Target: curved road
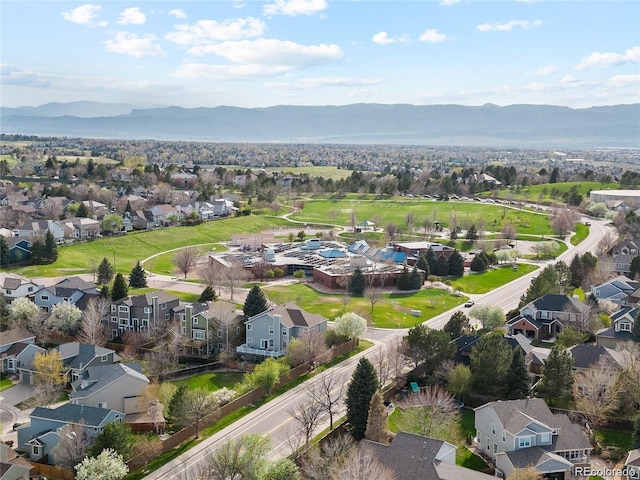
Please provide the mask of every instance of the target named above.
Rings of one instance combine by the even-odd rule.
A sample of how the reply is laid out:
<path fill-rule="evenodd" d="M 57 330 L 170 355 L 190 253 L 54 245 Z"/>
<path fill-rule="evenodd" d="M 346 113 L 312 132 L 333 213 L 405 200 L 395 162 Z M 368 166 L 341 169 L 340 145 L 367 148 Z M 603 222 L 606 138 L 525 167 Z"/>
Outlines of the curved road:
<path fill-rule="evenodd" d="M 273 459 L 283 457 L 291 453 L 290 438 L 302 438 L 302 431 L 289 414 L 306 403 L 305 394 L 313 384 L 318 382 L 325 376 L 333 375 L 341 382 L 348 382 L 357 363 L 362 356 L 373 357 L 378 349 L 384 349 L 389 342 L 406 334 L 407 330 L 369 329 L 365 336 L 367 340 L 372 339 L 376 345 L 373 349 L 369 349 L 314 377 L 259 408 L 201 443 L 146 477 L 155 480 L 171 480 L 198 479 L 200 470 L 206 467 L 208 455 L 223 443 L 247 433 L 257 433 L 271 437 L 272 447 L 269 456 Z M 479 303 L 499 305 L 506 311 L 517 307 L 520 298 L 531 282 L 533 272 L 486 294 L 475 297 Z M 571 247 L 556 260 L 540 263 L 541 268 L 560 259 L 569 263 L 575 254 L 582 254 L 588 251 L 594 251 L 608 228 L 603 221 L 589 219 L 592 224 L 588 238 L 576 247 Z M 427 325 L 432 328 L 442 328 L 459 306 L 427 321 Z M 328 427 L 328 420 L 316 429 L 316 432 Z M 342 416 L 344 408 L 334 418 Z"/>

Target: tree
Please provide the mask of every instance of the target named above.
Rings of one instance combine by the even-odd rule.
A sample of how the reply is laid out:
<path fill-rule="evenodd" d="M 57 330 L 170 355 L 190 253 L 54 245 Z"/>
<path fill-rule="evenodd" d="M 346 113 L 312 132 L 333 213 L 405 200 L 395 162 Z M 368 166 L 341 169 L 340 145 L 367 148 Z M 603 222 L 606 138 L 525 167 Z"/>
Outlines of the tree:
<path fill-rule="evenodd" d="M 169 338 L 163 338 L 157 343 L 156 347 L 149 351 L 146 356 L 147 362 L 147 367 L 149 375 L 154 376 L 161 382 L 165 379 L 165 375 L 170 371 L 175 368 L 178 362 L 177 339 L 172 333 Z"/>
<path fill-rule="evenodd" d="M 536 253 L 536 257 L 544 259 L 553 258 L 556 254 L 559 249 L 559 244 L 555 241 L 543 241 L 536 243 L 532 248 L 532 252 Z"/>
<path fill-rule="evenodd" d="M 585 273 L 584 265 L 582 261 L 582 257 L 576 253 L 573 258 L 569 266 L 571 274 L 571 285 L 575 287 L 581 287 L 584 281 Z"/>
<path fill-rule="evenodd" d="M 128 296 L 128 286 L 122 274 L 118 273 L 115 277 L 111 293 L 111 297 L 112 301 L 116 301 L 120 299 L 124 298 Z"/>
<path fill-rule="evenodd" d="M 415 265 L 409 275 L 408 281 L 408 285 L 410 290 L 420 290 L 422 286 L 423 282 L 423 278 Z"/>
<path fill-rule="evenodd" d="M 74 305 L 66 302 L 62 302 L 53 306 L 49 317 L 47 321 L 47 327 L 62 334 L 73 334 L 77 330 L 78 324 L 82 315 L 82 311 Z"/>
<path fill-rule="evenodd" d="M 360 268 L 356 268 L 352 274 L 352 278 L 350 284 L 349 290 L 352 295 L 359 297 L 363 295 L 365 288 L 366 284 L 366 280 L 362 271 Z"/>
<path fill-rule="evenodd" d="M 6 267 L 10 262 L 10 260 L 8 244 L 5 237 L 1 235 L 0 236 L 0 267 Z"/>
<path fill-rule="evenodd" d="M 473 224 L 468 228 L 465 238 L 470 241 L 474 242 L 478 240 L 479 236 L 477 232 L 476 226 L 477 225 Z"/>
<path fill-rule="evenodd" d="M 34 239 L 32 243 L 31 252 L 31 260 L 34 265 L 39 265 L 43 264 L 48 263 L 47 258 L 45 251 L 44 239 L 40 236 Z"/>
<path fill-rule="evenodd" d="M 224 443 L 214 451 L 208 459 L 206 465 L 198 475 L 198 480 L 261 480 L 269 462 L 267 458 L 270 447 L 270 441 L 268 437 L 264 437 L 258 434 L 245 434 L 234 440 L 230 440 Z"/>
<path fill-rule="evenodd" d="M 145 270 L 144 270 L 141 265 L 139 260 L 133 268 L 130 273 L 129 280 L 129 286 L 132 288 L 147 288 L 146 274 Z"/>
<path fill-rule="evenodd" d="M 178 413 L 182 423 L 186 425 L 194 425 L 196 429 L 194 438 L 199 439 L 199 430 L 200 420 L 213 412 L 218 405 L 218 401 L 215 395 L 203 388 L 187 389 L 181 403 L 181 407 Z"/>
<path fill-rule="evenodd" d="M 215 292 L 211 286 L 207 286 L 201 293 L 199 298 L 198 299 L 198 303 L 212 302 L 216 300 L 217 297 Z"/>
<path fill-rule="evenodd" d="M 637 340 L 640 341 L 640 313 L 639 311 L 634 320 L 631 331 L 632 337 Z"/>
<path fill-rule="evenodd" d="M 245 270 L 241 265 L 237 264 L 231 267 L 222 267 L 221 273 L 222 275 L 221 284 L 229 289 L 230 298 L 233 302 L 235 289 L 241 284 L 246 281 L 250 278 L 250 273 Z"/>
<path fill-rule="evenodd" d="M 488 264 L 484 257 L 480 254 L 476 254 L 478 255 L 475 255 L 470 264 L 470 270 L 476 272 L 483 272 L 487 270 L 488 266 Z"/>
<path fill-rule="evenodd" d="M 450 318 L 443 328 L 443 331 L 447 332 L 452 340 L 460 337 L 463 333 L 464 327 L 468 326 L 469 320 L 467 316 L 461 311 L 456 311 Z"/>
<path fill-rule="evenodd" d="M 85 429 L 84 421 L 81 420 L 79 423 L 69 423 L 62 427 L 58 432 L 59 440 L 57 444 L 52 451 L 55 460 L 55 464 L 68 469 L 72 469 L 85 458 L 88 447 L 91 443 L 91 439 Z"/>
<path fill-rule="evenodd" d="M 576 383 L 579 387 L 574 387 L 574 396 L 576 400 L 577 409 L 585 413 L 589 424 L 594 428 L 600 427 L 604 424 L 607 414 L 613 412 L 617 405 L 617 400 L 618 374 L 609 367 L 598 363 L 584 371 L 580 371 L 576 376 Z"/>
<path fill-rule="evenodd" d="M 113 278 L 114 272 L 113 266 L 112 266 L 105 256 L 98 267 L 97 280 L 98 284 L 108 284 L 111 280 Z"/>
<path fill-rule="evenodd" d="M 558 167 L 554 167 L 550 175 L 549 179 L 549 183 L 557 183 L 559 178 L 559 171 Z"/>
<path fill-rule="evenodd" d="M 459 362 L 453 369 L 448 372 L 447 384 L 448 390 L 457 396 L 459 400 L 462 400 L 463 395 L 470 387 L 473 381 L 472 373 L 469 367 Z"/>
<path fill-rule="evenodd" d="M 507 374 L 512 362 L 512 350 L 508 343 L 499 332 L 492 332 L 481 337 L 476 346 L 471 352 L 470 356 L 471 366 L 475 387 L 479 393 L 485 394 L 497 397 L 502 395 Z"/>
<path fill-rule="evenodd" d="M 85 218 L 89 217 L 90 212 L 88 208 L 83 202 L 78 205 L 75 216 L 78 217 Z"/>
<path fill-rule="evenodd" d="M 513 474 L 507 478 L 509 480 L 543 480 L 544 478 L 543 474 L 537 470 L 535 466 L 529 466 L 524 468 L 518 468 L 514 469 Z"/>
<path fill-rule="evenodd" d="M 254 371 L 245 376 L 243 381 L 243 385 L 253 388 L 260 387 L 264 389 L 266 395 L 270 395 L 274 386 L 278 383 L 282 375 L 288 371 L 288 366 L 283 362 L 270 357 L 263 362 L 259 364 L 255 367 Z"/>
<path fill-rule="evenodd" d="M 101 225 L 102 230 L 105 232 L 115 233 L 121 230 L 123 225 L 123 218 L 120 214 L 116 213 L 111 213 L 105 215 L 102 220 Z"/>
<path fill-rule="evenodd" d="M 640 416 L 638 416 L 635 421 L 634 424 L 633 436 L 632 443 L 632 447 L 630 448 L 635 449 L 640 448 Z"/>
<path fill-rule="evenodd" d="M 182 411 L 184 408 L 184 404 L 187 392 L 187 388 L 186 384 L 179 384 L 170 399 L 167 408 L 167 420 L 172 430 L 179 431 L 188 425 L 182 415 Z"/>
<path fill-rule="evenodd" d="M 503 325 L 506 320 L 505 315 L 501 307 L 494 305 L 474 305 L 469 312 L 470 316 L 479 320 L 485 329 L 489 330 L 493 330 Z"/>
<path fill-rule="evenodd" d="M 249 318 L 265 311 L 268 309 L 268 304 L 263 292 L 262 291 L 259 286 L 254 284 L 251 289 L 247 295 L 243 308 L 244 314 Z"/>
<path fill-rule="evenodd" d="M 462 277 L 464 274 L 464 260 L 461 254 L 460 254 L 457 249 L 450 255 L 448 265 L 449 275 L 456 277 Z"/>
<path fill-rule="evenodd" d="M 107 299 L 100 297 L 90 300 L 83 313 L 77 338 L 81 343 L 85 343 L 97 346 L 104 346 L 106 340 L 105 331 L 106 326 L 104 322 L 108 319 L 110 305 Z"/>
<path fill-rule="evenodd" d="M 296 270 L 293 274 L 294 278 L 298 279 L 300 283 L 302 280 L 306 278 L 306 272 L 303 270 Z"/>
<path fill-rule="evenodd" d="M 405 264 L 397 280 L 397 286 L 399 290 L 410 290 L 411 288 L 409 273 L 407 268 Z"/>
<path fill-rule="evenodd" d="M 436 275 L 437 258 L 433 249 L 433 248 L 429 247 L 426 252 L 425 257 L 426 260 L 429 268 L 429 273 L 432 274 Z"/>
<path fill-rule="evenodd" d="M 25 297 L 21 297 L 14 300 L 9 306 L 9 319 L 13 327 L 21 326 L 33 333 L 37 333 L 41 326 L 43 319 L 43 311 L 32 301 Z"/>
<path fill-rule="evenodd" d="M 456 401 L 448 391 L 437 385 L 430 385 L 416 393 L 412 393 L 398 402 L 400 406 L 405 412 L 405 420 L 407 430 L 415 432 L 421 435 L 439 438 L 447 435 L 457 427 L 459 412 Z"/>
<path fill-rule="evenodd" d="M 427 261 L 425 253 L 421 253 L 416 263 L 416 266 L 424 272 L 424 277 L 427 278 L 430 274 L 430 269 L 429 264 Z M 433 250 L 431 250 L 432 252 L 433 254 Z"/>
<path fill-rule="evenodd" d="M 371 399 L 368 416 L 367 425 L 365 433 L 365 438 L 378 443 L 388 443 L 391 435 L 388 429 L 388 416 L 383 402 L 383 398 L 380 392 L 376 390 Z"/>
<path fill-rule="evenodd" d="M 378 385 L 378 379 L 375 369 L 369 360 L 364 357 L 362 357 L 352 375 L 352 377 L 347 389 L 347 393 L 345 402 L 347 406 L 347 421 L 351 427 L 351 432 L 356 440 L 360 440 L 364 437 L 367 425 L 369 407 L 373 394 L 377 391 Z"/>
<path fill-rule="evenodd" d="M 415 365 L 426 375 L 431 375 L 443 361 L 453 358 L 456 350 L 455 344 L 451 342 L 450 336 L 446 331 L 431 329 L 422 323 L 409 330 L 406 340 L 408 350 L 408 354 L 412 359 Z"/>
<path fill-rule="evenodd" d="M 337 375 L 333 373 L 324 373 L 320 378 L 313 386 L 310 394 L 313 399 L 322 409 L 329 419 L 330 425 L 330 430 L 333 430 L 333 422 L 337 409 L 342 403 L 342 395 L 344 388 L 344 381 Z"/>
<path fill-rule="evenodd" d="M 294 367 L 305 363 L 309 363 L 316 359 L 321 357 L 327 350 L 324 340 L 323 334 L 317 330 L 313 329 L 306 329 L 301 332 L 299 336 L 290 340 L 287 356 L 290 364 Z"/>
<path fill-rule="evenodd" d="M 343 336 L 349 339 L 356 339 L 362 337 L 366 331 L 367 325 L 367 320 L 353 312 L 348 312 L 335 319 L 333 329 L 338 335 Z"/>
<path fill-rule="evenodd" d="M 135 441 L 130 426 L 124 422 L 111 422 L 106 424 L 94 440 L 88 452 L 90 457 L 97 457 L 105 450 L 111 450 L 126 459 L 131 452 Z"/>
<path fill-rule="evenodd" d="M 434 272 L 436 276 L 444 277 L 449 275 L 449 262 L 447 258 L 443 253 L 437 259 L 435 268 Z"/>
<path fill-rule="evenodd" d="M 51 230 L 47 230 L 44 239 L 44 255 L 46 263 L 52 263 L 56 261 L 58 256 L 57 249 L 57 243 L 55 239 Z"/>
<path fill-rule="evenodd" d="M 526 398 L 529 392 L 530 381 L 524 353 L 521 347 L 517 346 L 513 351 L 511 365 L 506 375 L 505 392 L 508 399 L 519 399 Z"/>
<path fill-rule="evenodd" d="M 55 402 L 59 397 L 68 380 L 64 374 L 64 365 L 58 350 L 53 349 L 46 352 L 39 352 L 34 356 L 32 364 L 34 372 L 34 381 L 38 399 L 39 405 L 48 406 Z"/>
<path fill-rule="evenodd" d="M 304 437 L 306 447 L 308 447 L 311 440 L 316 429 L 322 420 L 323 420 L 322 415 L 324 411 L 321 405 L 312 396 L 308 394 L 307 401 L 302 404 L 299 404 L 297 408 L 289 411 L 291 416 L 301 427 Z"/>
<path fill-rule="evenodd" d="M 122 456 L 111 450 L 107 449 L 102 452 L 96 457 L 87 457 L 81 463 L 76 466 L 76 480 L 120 480 L 127 475 L 129 470 L 127 466 L 124 462 Z"/>
<path fill-rule="evenodd" d="M 561 288 L 559 283 L 558 272 L 551 264 L 550 266 L 545 267 L 535 280 L 531 284 L 525 293 L 521 298 L 519 305 L 521 307 L 532 301 L 533 301 L 547 294 L 559 294 Z"/>
<path fill-rule="evenodd" d="M 573 358 L 569 351 L 560 346 L 554 346 L 551 351 L 542 368 L 542 374 L 540 382 L 539 381 L 537 391 L 544 399 L 555 399 L 562 398 L 571 393 L 571 390 L 574 383 L 573 364 Z"/>
<path fill-rule="evenodd" d="M 197 249 L 194 247 L 187 247 L 181 249 L 177 251 L 173 258 L 173 264 L 177 267 L 178 271 L 184 275 L 184 278 L 187 278 L 187 275 L 196 267 L 199 256 Z"/>

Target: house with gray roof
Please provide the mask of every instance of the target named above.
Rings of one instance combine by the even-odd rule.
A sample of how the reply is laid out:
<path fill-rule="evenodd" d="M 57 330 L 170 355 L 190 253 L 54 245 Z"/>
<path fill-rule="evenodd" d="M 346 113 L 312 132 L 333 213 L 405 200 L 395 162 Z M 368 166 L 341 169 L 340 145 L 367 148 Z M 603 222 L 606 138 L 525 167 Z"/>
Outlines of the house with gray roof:
<path fill-rule="evenodd" d="M 92 299 L 97 299 L 100 295 L 100 291 L 94 283 L 86 281 L 79 276 L 72 276 L 64 279 L 53 285 L 42 288 L 35 293 L 33 302 L 46 312 L 50 312 L 53 307 L 58 304 L 64 302 L 74 305 L 81 310 L 85 310 Z"/>
<path fill-rule="evenodd" d="M 21 382 L 29 384 L 33 384 L 33 360 L 36 354 L 46 352 L 46 350 L 32 343 L 18 342 L 13 345 L 10 349 L 0 355 L 2 359 L 2 371 L 11 374 L 18 374 Z"/>
<path fill-rule="evenodd" d="M 561 333 L 565 325 L 570 325 L 582 330 L 587 312 L 581 308 L 579 300 L 564 295 L 552 294 L 547 294 L 529 303 L 521 308 L 519 315 L 509 320 L 506 325 L 508 335 L 514 335 L 520 333 L 528 338 L 546 340 L 554 337 Z"/>
<path fill-rule="evenodd" d="M 640 448 L 637 448 L 630 451 L 629 452 L 625 461 L 625 469 L 627 473 L 627 480 L 636 480 L 640 479 Z"/>
<path fill-rule="evenodd" d="M 0 354 L 4 354 L 16 344 L 19 343 L 35 343 L 35 338 L 36 336 L 24 328 L 22 327 L 15 328 L 3 331 L 0 337 Z"/>
<path fill-rule="evenodd" d="M 146 331 L 154 325 L 161 326 L 166 324 L 174 319 L 174 309 L 179 306 L 179 298 L 163 291 L 152 291 L 144 294 L 126 297 L 116 301 L 112 302 L 110 312 L 110 321 L 109 330 L 112 339 L 127 331 L 141 332 Z"/>
<path fill-rule="evenodd" d="M 597 285 L 591 287 L 591 296 L 598 300 L 607 300 L 612 302 L 617 305 L 622 305 L 623 300 L 637 290 L 640 286 L 640 282 L 634 281 L 623 274 L 604 283 Z"/>
<path fill-rule="evenodd" d="M 484 480 L 496 479 L 492 475 L 472 470 L 456 465 L 456 447 L 448 442 L 411 433 L 399 432 L 389 445 L 365 440 L 361 442 L 359 448 L 371 451 L 378 462 L 389 469 L 394 475 L 396 479 L 411 480 Z"/>
<path fill-rule="evenodd" d="M 610 327 L 599 330 L 596 334 L 596 344 L 607 348 L 614 349 L 621 343 L 639 341 L 631 334 L 637 316 L 640 312 L 640 307 L 623 307 L 610 316 Z"/>
<path fill-rule="evenodd" d="M 119 362 L 121 359 L 113 350 L 106 348 L 78 342 L 70 342 L 54 347 L 58 350 L 70 382 L 72 382 L 80 378 L 89 367 L 103 365 L 108 365 Z"/>
<path fill-rule="evenodd" d="M 241 355 L 247 355 L 259 358 L 274 357 L 280 357 L 286 355 L 288 346 L 292 338 L 296 338 L 304 331 L 313 330 L 323 334 L 327 327 L 327 319 L 320 315 L 307 312 L 293 303 L 287 303 L 280 306 L 273 307 L 248 319 L 245 323 L 246 335 L 246 343 L 237 347 L 236 352 Z"/>
<path fill-rule="evenodd" d="M 46 458 L 48 464 L 56 464 L 52 451 L 58 443 L 60 438 L 60 430 L 67 425 L 82 425 L 89 438 L 95 439 L 107 424 L 113 422 L 123 422 L 126 414 L 114 410 L 67 403 L 53 409 L 41 407 L 36 407 L 30 415 L 30 422 L 22 425 L 17 428 L 18 449 L 25 452 L 27 458 L 33 461 L 42 461 Z"/>
<path fill-rule="evenodd" d="M 31 280 L 16 274 L 7 272 L 2 272 L 0 275 L 0 293 L 6 300 L 9 303 L 18 298 L 27 297 L 32 298 L 39 289 L 43 288 L 43 284 L 37 284 Z"/>
<path fill-rule="evenodd" d="M 550 410 L 542 398 L 491 402 L 474 409 L 478 448 L 496 463 L 497 474 L 505 478 L 510 477 L 516 469 L 525 468 L 532 465 L 542 474 L 549 478 L 564 479 L 574 466 L 589 464 L 592 446 L 580 426 L 573 424 L 565 414 L 554 415 Z"/>

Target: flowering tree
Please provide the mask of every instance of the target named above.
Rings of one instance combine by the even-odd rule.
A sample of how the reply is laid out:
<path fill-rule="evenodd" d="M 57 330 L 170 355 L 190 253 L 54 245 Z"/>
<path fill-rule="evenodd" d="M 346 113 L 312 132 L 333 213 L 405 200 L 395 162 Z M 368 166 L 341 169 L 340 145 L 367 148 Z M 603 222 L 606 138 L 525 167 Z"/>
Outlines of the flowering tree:
<path fill-rule="evenodd" d="M 76 466 L 76 480 L 121 480 L 127 474 L 129 469 L 123 460 L 123 457 L 110 449 L 105 449 L 96 457 L 87 457 L 81 463 Z"/>
<path fill-rule="evenodd" d="M 335 332 L 339 335 L 341 335 L 351 339 L 355 339 L 360 337 L 365 333 L 367 325 L 367 320 L 353 312 L 348 312 L 335 319 L 334 328 Z"/>
<path fill-rule="evenodd" d="M 76 307 L 76 306 L 66 302 L 62 302 L 53 306 L 50 316 L 47 323 L 50 328 L 61 333 L 65 334 L 74 333 L 82 316 L 82 311 Z"/>

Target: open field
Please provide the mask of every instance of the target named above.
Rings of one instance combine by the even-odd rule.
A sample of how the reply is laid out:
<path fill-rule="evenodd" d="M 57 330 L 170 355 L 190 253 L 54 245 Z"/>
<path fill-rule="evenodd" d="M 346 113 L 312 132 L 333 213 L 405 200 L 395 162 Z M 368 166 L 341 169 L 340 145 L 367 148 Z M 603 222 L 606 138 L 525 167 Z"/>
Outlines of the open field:
<path fill-rule="evenodd" d="M 115 267 L 116 272 L 128 274 L 137 261 L 168 250 L 193 245 L 212 245 L 229 240 L 234 233 L 257 232 L 289 224 L 285 220 L 271 217 L 235 217 L 217 221 L 206 222 L 195 227 L 177 227 L 163 228 L 146 232 L 136 232 L 121 236 L 104 238 L 97 240 L 58 248 L 58 259 L 54 264 L 31 266 L 19 266 L 8 269 L 11 271 L 27 277 L 40 277 L 91 273 L 105 256 Z"/>
<path fill-rule="evenodd" d="M 144 263 L 144 268 L 148 271 L 158 274 L 167 275 L 175 275 L 176 271 L 176 267 L 173 261 L 176 251 L 161 254 L 150 259 Z M 208 244 L 197 248 L 204 254 L 211 251 L 218 253 L 228 250 L 227 247 L 220 243 L 214 243 L 212 244 Z"/>
<path fill-rule="evenodd" d="M 387 223 L 393 223 L 406 230 L 406 214 L 412 212 L 415 216 L 415 235 L 422 235 L 421 225 L 426 219 L 430 222 L 438 221 L 446 227 L 450 224 L 452 217 L 456 217 L 457 225 L 464 229 L 472 224 L 479 225 L 483 223 L 486 231 L 499 232 L 504 224 L 511 223 L 516 227 L 518 233 L 525 234 L 551 235 L 550 217 L 502 205 L 497 205 L 468 201 L 453 201 L 441 202 L 419 198 L 369 199 L 363 200 L 350 198 L 338 200 L 307 200 L 302 211 L 291 217 L 297 221 L 312 223 L 333 223 L 346 226 L 350 225 L 351 213 L 355 212 L 358 223 L 365 220 L 376 221 L 382 229 Z"/>
<path fill-rule="evenodd" d="M 506 265 L 480 273 L 471 272 L 463 277 L 455 280 L 451 284 L 452 288 L 468 294 L 479 294 L 486 293 L 496 288 L 523 276 L 539 268 L 539 267 L 529 264 L 518 264 L 518 268 L 514 271 L 511 265 Z"/>
<path fill-rule="evenodd" d="M 498 194 L 499 197 L 525 201 L 550 203 L 556 201 L 563 203 L 562 194 L 570 191 L 573 186 L 577 186 L 579 192 L 587 201 L 591 190 L 614 189 L 619 189 L 621 185 L 614 183 L 604 183 L 603 182 L 565 182 L 550 184 L 531 185 L 521 189 L 518 191 L 506 189 L 500 190 Z M 560 196 L 556 198 L 551 197 L 551 192 L 554 189 L 560 192 Z"/>
<path fill-rule="evenodd" d="M 308 175 L 311 177 L 330 179 L 337 180 L 349 177 L 353 172 L 352 170 L 344 169 L 338 169 L 337 167 L 325 166 L 311 166 L 309 167 L 282 167 L 266 168 L 267 171 L 289 173 L 293 175 Z"/>
<path fill-rule="evenodd" d="M 409 293 L 383 293 L 380 300 L 371 313 L 371 303 L 367 297 L 351 297 L 344 309 L 344 295 L 340 293 L 332 294 L 325 294 L 317 291 L 305 284 L 300 284 L 266 286 L 262 288 L 265 296 L 275 303 L 280 304 L 291 301 L 309 312 L 320 314 L 331 320 L 341 315 L 344 311 L 348 311 L 356 313 L 367 319 L 371 325 L 381 328 L 410 328 L 454 307 L 462 304 L 468 299 L 464 296 L 452 294 L 446 290 L 438 288 L 429 288 Z M 421 310 L 421 316 L 415 317 L 410 314 L 410 310 Z"/>

